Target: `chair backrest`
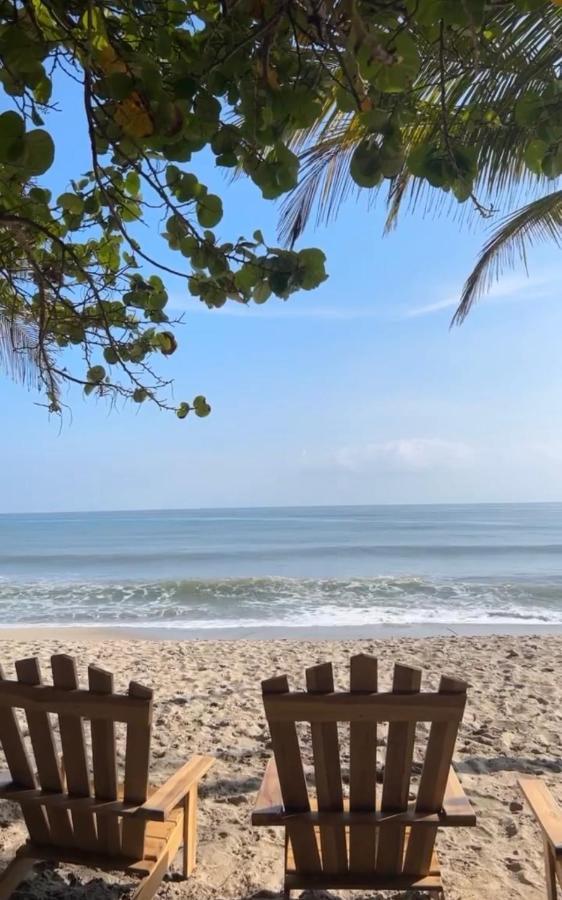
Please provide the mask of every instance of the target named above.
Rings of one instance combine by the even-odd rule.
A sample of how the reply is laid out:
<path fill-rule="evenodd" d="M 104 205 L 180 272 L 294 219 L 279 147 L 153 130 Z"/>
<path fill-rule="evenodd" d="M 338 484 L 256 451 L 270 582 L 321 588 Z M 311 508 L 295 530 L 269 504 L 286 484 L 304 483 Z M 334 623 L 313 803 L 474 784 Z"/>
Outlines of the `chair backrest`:
<path fill-rule="evenodd" d="M 465 708 L 467 683 L 442 676 L 438 692 L 421 692 L 421 671 L 396 664 L 390 692 L 378 692 L 377 659 L 360 654 L 351 659 L 349 692 L 335 692 L 331 662 L 306 669 L 306 692 L 291 692 L 286 675 L 262 681 L 264 707 L 268 721 L 285 811 L 297 813 L 310 812 L 316 799 L 320 849 L 316 839 L 315 826 L 303 820 L 287 826 L 296 870 L 305 873 L 378 873 L 382 875 L 425 875 L 430 869 L 437 826 L 423 822 L 420 813 L 438 813 L 441 809 L 458 729 Z M 296 723 L 309 723 L 316 797 L 306 780 Z M 409 803 L 412 769 L 420 770 L 415 760 L 415 748 L 422 763 L 415 803 Z M 381 792 L 377 798 L 377 738 L 385 762 Z M 349 742 L 340 740 L 337 723 L 349 723 Z M 342 780 L 342 760 L 348 760 L 348 779 Z M 381 723 L 388 723 L 385 755 Z M 416 736 L 417 723 L 430 723 L 429 732 L 421 728 Z M 349 783 L 349 800 L 344 802 L 344 781 Z M 409 813 L 392 823 L 391 813 Z"/>
<path fill-rule="evenodd" d="M 88 688 L 80 688 L 75 660 L 66 654 L 51 657 L 52 685 L 43 682 L 37 658 L 16 661 L 16 680 L 8 680 L 0 668 L 0 740 L 15 792 L 29 790 L 30 801 L 19 799 L 31 841 L 36 844 L 61 846 L 99 853 L 141 859 L 143 855 L 145 824 L 137 819 L 120 819 L 118 814 L 93 814 L 86 803 L 67 804 L 67 798 L 94 798 L 98 801 L 115 801 L 120 795 L 115 724 L 126 723 L 122 800 L 134 804 L 143 804 L 147 796 L 152 714 L 152 691 L 134 682 L 130 683 L 127 695 L 114 693 L 113 674 L 95 666 L 88 667 Z M 17 710 L 22 710 L 28 727 L 23 730 Z M 90 722 L 90 741 L 84 729 L 84 720 Z M 44 792 L 45 802 L 38 802 L 37 788 Z"/>

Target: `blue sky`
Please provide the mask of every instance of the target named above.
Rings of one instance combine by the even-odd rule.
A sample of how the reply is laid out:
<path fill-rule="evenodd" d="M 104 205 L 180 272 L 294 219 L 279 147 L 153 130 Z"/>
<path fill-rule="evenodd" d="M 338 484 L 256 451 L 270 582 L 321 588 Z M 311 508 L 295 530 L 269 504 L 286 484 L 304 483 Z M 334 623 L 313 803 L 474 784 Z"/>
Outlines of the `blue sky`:
<path fill-rule="evenodd" d="M 558 298 L 562 262 L 555 246 L 539 248 L 529 256 L 529 278 L 521 267 L 507 275 L 475 309 L 461 329 L 448 330 L 450 317 L 465 277 L 486 234 L 486 224 L 465 229 L 447 217 L 404 216 L 397 232 L 382 238 L 384 209 L 367 209 L 366 198 L 352 198 L 331 226 L 310 230 L 301 244 L 321 246 L 327 254 L 330 277 L 318 290 L 249 309 L 234 304 L 213 312 L 196 305 L 180 282 L 168 281 L 175 311 L 185 312 L 185 323 L 178 329 L 179 349 L 172 359 L 161 361 L 161 372 L 174 378 L 177 401 L 204 392 L 214 408 L 210 418 L 180 421 L 147 405 L 113 409 L 72 389 L 65 398 L 72 409 L 61 422 L 34 403 L 38 398 L 3 378 L 0 382 L 4 429 L 0 449 L 0 512 L 296 504 L 562 500 L 562 310 Z M 225 239 L 260 228 L 273 241 L 278 211 L 250 182 L 227 183 L 205 160 L 190 167 L 211 187 L 218 188 L 225 201 L 225 216 L 218 231 Z M 63 118 L 57 126 L 57 159 L 49 178 L 57 191 L 88 165 L 80 130 Z M 166 247 L 152 225 L 143 237 L 147 250 L 162 257 Z"/>

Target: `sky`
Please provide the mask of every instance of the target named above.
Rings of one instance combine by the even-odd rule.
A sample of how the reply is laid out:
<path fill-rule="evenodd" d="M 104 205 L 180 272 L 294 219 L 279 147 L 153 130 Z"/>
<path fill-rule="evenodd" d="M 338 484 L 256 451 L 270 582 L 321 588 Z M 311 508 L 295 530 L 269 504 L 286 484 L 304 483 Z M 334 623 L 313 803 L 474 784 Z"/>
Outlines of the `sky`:
<path fill-rule="evenodd" d="M 289 505 L 463 502 L 514 502 L 562 500 L 562 310 L 559 290 L 562 260 L 556 246 L 536 248 L 529 256 L 528 276 L 522 266 L 507 272 L 458 329 L 448 327 L 464 281 L 490 228 L 486 222 L 463 227 L 451 218 L 406 214 L 394 233 L 383 237 L 383 201 L 370 210 L 365 196 L 349 198 L 335 223 L 309 229 L 299 246 L 319 246 L 326 252 L 329 278 L 319 289 L 248 309 L 235 304 L 211 311 L 191 298 L 184 283 L 167 279 L 173 314 L 184 313 L 176 355 L 158 362 L 162 375 L 174 377 L 177 402 L 204 393 L 214 409 L 209 418 L 180 420 L 147 404 L 111 407 L 72 388 L 63 398 L 70 408 L 61 420 L 38 405 L 40 398 L 1 376 L 0 512 Z M 230 184 L 206 157 L 190 168 L 224 199 L 225 215 L 217 231 L 223 240 L 260 229 L 273 244 L 280 206 L 262 199 L 258 188 L 245 179 Z M 88 166 L 82 130 L 61 113 L 54 124 L 58 155 L 48 181 L 57 192 Z M 164 259 L 168 251 L 153 222 L 142 234 L 145 250 Z M 72 110 L 72 92 L 63 97 Z"/>

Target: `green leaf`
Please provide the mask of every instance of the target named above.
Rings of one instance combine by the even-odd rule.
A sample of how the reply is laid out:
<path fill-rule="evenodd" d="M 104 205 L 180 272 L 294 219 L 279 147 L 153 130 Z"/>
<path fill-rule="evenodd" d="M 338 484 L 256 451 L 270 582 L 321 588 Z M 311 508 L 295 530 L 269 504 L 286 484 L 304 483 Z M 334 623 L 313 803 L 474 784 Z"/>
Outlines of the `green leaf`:
<path fill-rule="evenodd" d="M 221 110 L 221 106 L 218 100 L 211 94 L 205 91 L 198 94 L 195 99 L 194 104 L 194 112 L 197 118 L 204 122 L 218 123 Z"/>
<path fill-rule="evenodd" d="M 542 163 L 542 170 L 545 176 L 549 178 L 557 178 L 562 172 L 562 144 L 551 146 L 547 152 Z"/>
<path fill-rule="evenodd" d="M 51 166 L 54 160 L 55 148 L 53 141 L 49 133 L 41 128 L 28 133 L 25 137 L 25 149 L 23 163 L 24 168 L 29 175 L 40 175 L 47 171 Z"/>
<path fill-rule="evenodd" d="M 108 347 L 104 349 L 104 359 L 108 364 L 113 365 L 119 362 L 119 356 L 113 347 Z"/>
<path fill-rule="evenodd" d="M 547 142 L 540 140 L 532 140 L 526 145 L 524 156 L 525 162 L 528 168 L 534 173 L 538 175 L 542 174 L 542 163 L 548 148 Z"/>
<path fill-rule="evenodd" d="M 411 85 L 420 68 L 420 59 L 416 43 L 409 33 L 401 31 L 391 45 L 384 48 L 394 56 L 394 62 L 373 64 L 371 52 L 368 48 L 364 48 L 362 69 L 367 80 L 375 85 L 377 89 L 385 93 L 399 93 L 407 90 Z M 381 42 L 384 43 L 384 36 L 381 34 Z"/>
<path fill-rule="evenodd" d="M 535 92 L 530 91 L 523 95 L 518 101 L 515 106 L 515 120 L 517 124 L 525 127 L 534 125 L 541 116 L 544 107 L 542 97 Z"/>
<path fill-rule="evenodd" d="M 203 185 L 199 182 L 196 176 L 190 173 L 186 173 L 181 175 L 179 180 L 175 187 L 175 193 L 179 202 L 187 202 L 196 198 L 205 192 L 204 191 Z"/>
<path fill-rule="evenodd" d="M 253 290 L 252 297 L 255 303 L 260 304 L 264 303 L 268 300 L 271 295 L 271 289 L 267 281 L 263 281 L 256 285 Z"/>
<path fill-rule="evenodd" d="M 381 154 L 380 150 L 374 141 L 369 138 L 358 145 L 353 154 L 350 165 L 350 174 L 353 179 L 360 187 L 371 188 L 376 186 L 381 182 L 383 175 L 381 164 Z"/>
<path fill-rule="evenodd" d="M 198 201 L 196 211 L 199 224 L 204 227 L 211 228 L 217 225 L 221 220 L 223 213 L 222 200 L 216 195 L 212 194 L 208 194 Z"/>
<path fill-rule="evenodd" d="M 291 278 L 291 272 L 284 270 L 276 270 L 271 273 L 270 274 L 268 279 L 271 290 L 278 296 L 284 298 L 288 296 L 289 292 L 289 286 Z"/>
<path fill-rule="evenodd" d="M 141 387 L 142 388 L 136 388 L 133 393 L 132 398 L 135 403 L 141 403 L 145 401 L 149 396 L 147 390 Z"/>
<path fill-rule="evenodd" d="M 0 115 L 0 161 L 6 163 L 12 163 L 17 161 L 23 156 L 25 147 L 24 141 L 25 129 L 25 123 L 23 118 L 19 114 L 14 111 L 7 111 Z"/>
<path fill-rule="evenodd" d="M 200 417 L 204 417 L 208 416 L 211 411 L 211 408 L 204 396 L 199 395 L 194 398 L 192 405 L 197 416 Z"/>
<path fill-rule="evenodd" d="M 84 210 L 84 202 L 81 196 L 68 192 L 62 194 L 58 197 L 57 204 L 62 207 L 66 211 L 78 215 L 82 214 Z"/>
<path fill-rule="evenodd" d="M 52 82 L 50 78 L 46 76 L 43 76 L 34 87 L 33 91 L 35 99 L 39 104 L 47 104 L 51 98 L 52 90 Z M 34 118 L 34 124 L 39 125 L 43 124 L 42 120 L 38 122 Z"/>
<path fill-rule="evenodd" d="M 177 340 L 171 331 L 165 331 L 159 333 L 157 337 L 157 343 L 161 353 L 166 356 L 172 355 L 177 350 Z"/>
<path fill-rule="evenodd" d="M 237 288 L 244 294 L 248 294 L 257 282 L 260 276 L 260 272 L 258 268 L 250 263 L 246 263 L 234 274 L 234 281 Z"/>
<path fill-rule="evenodd" d="M 299 252 L 298 256 L 300 275 L 300 284 L 306 291 L 315 288 L 327 278 L 325 267 L 326 256 L 320 249 L 314 248 L 307 248 Z"/>
<path fill-rule="evenodd" d="M 176 411 L 176 415 L 178 419 L 182 419 L 186 418 L 190 410 L 189 404 L 185 402 L 181 402 Z"/>
<path fill-rule="evenodd" d="M 88 370 L 87 377 L 88 381 L 94 384 L 98 384 L 103 381 L 106 376 L 106 372 L 103 366 L 97 365 L 92 367 Z"/>
<path fill-rule="evenodd" d="M 137 196 L 140 190 L 140 177 L 136 170 L 132 170 L 127 173 L 125 180 L 125 186 L 128 193 L 134 196 Z"/>

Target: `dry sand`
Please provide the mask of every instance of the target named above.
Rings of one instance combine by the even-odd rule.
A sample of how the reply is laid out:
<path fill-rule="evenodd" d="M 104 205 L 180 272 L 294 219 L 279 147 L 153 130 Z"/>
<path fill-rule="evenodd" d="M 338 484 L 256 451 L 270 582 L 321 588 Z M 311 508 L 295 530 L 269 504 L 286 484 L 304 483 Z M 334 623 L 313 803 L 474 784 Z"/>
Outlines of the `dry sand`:
<path fill-rule="evenodd" d="M 521 799 L 515 780 L 520 773 L 540 774 L 562 802 L 562 636 L 398 639 L 330 642 L 264 641 L 200 642 L 105 640 L 95 637 L 48 642 L 29 635 L 22 639 L 3 639 L 2 662 L 9 673 L 14 659 L 38 654 L 46 674 L 51 652 L 70 652 L 77 656 L 82 677 L 89 661 L 113 670 L 117 688 L 124 690 L 130 678 L 153 686 L 155 693 L 155 721 L 151 780 L 156 784 L 194 753 L 213 753 L 218 761 L 204 781 L 201 793 L 198 869 L 189 881 L 166 880 L 157 896 L 163 898 L 211 900 L 277 896 L 282 876 L 281 831 L 250 826 L 250 815 L 263 769 L 270 754 L 268 733 L 261 706 L 260 678 L 287 672 L 294 686 L 302 686 L 304 667 L 332 659 L 342 688 L 350 655 L 359 651 L 378 655 L 382 690 L 387 686 L 395 660 L 425 669 L 427 686 L 435 686 L 441 672 L 464 678 L 472 685 L 455 755 L 456 768 L 478 814 L 477 828 L 442 831 L 438 840 L 448 900 L 474 900 L 491 897 L 536 899 L 545 897 L 540 836 Z M 101 880 L 93 872 L 47 868 L 18 891 L 19 897 L 111 900 L 125 894 L 132 884 L 118 875 Z M 4 802 L 0 804 L 0 866 L 6 863 L 25 835 L 17 809 Z M 382 898 L 394 895 L 369 892 L 343 896 Z"/>

